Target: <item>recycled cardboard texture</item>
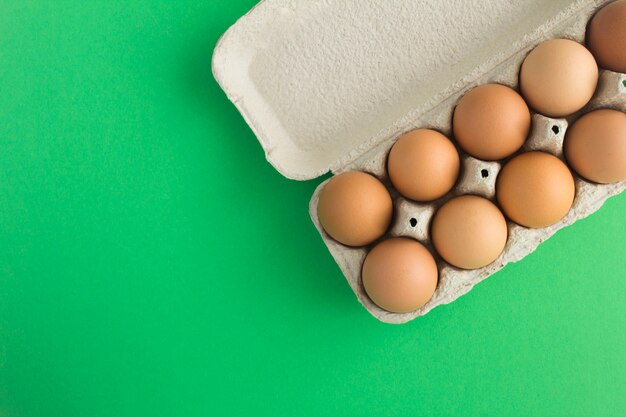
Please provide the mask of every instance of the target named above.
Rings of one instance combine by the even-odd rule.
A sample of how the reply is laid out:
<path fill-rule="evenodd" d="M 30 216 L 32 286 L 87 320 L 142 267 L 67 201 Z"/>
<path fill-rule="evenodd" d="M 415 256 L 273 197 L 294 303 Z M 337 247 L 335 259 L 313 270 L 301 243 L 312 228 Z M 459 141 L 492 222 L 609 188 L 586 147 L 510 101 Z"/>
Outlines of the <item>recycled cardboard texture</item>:
<path fill-rule="evenodd" d="M 303 1 L 266 0 L 229 29 L 214 51 L 213 68 L 216 78 L 251 126 L 265 150 L 269 162 L 288 178 L 310 179 L 329 171 L 363 170 L 378 176 L 389 186 L 385 171 L 386 155 L 399 135 L 414 128 L 434 128 L 450 136 L 452 112 L 459 98 L 474 86 L 494 81 L 516 88 L 521 62 L 532 48 L 546 39 L 564 37 L 583 42 L 587 21 L 596 9 L 607 1 L 543 1 L 417 2 L 396 0 L 383 3 L 351 1 Z M 577 195 L 572 210 L 562 221 L 545 229 L 527 229 L 509 222 L 509 241 L 501 257 L 487 267 L 471 271 L 459 270 L 438 259 L 441 280 L 431 301 L 417 311 L 404 314 L 389 313 L 375 306 L 364 292 L 360 280 L 361 265 L 369 248 L 349 248 L 330 239 L 320 226 L 316 211 L 319 192 L 325 183 L 317 188 L 310 202 L 311 217 L 359 300 L 372 315 L 385 322 L 403 323 L 457 298 L 508 263 L 518 261 L 559 229 L 597 210 L 608 197 L 623 191 L 626 181 L 610 185 L 595 185 L 576 178 Z M 462 153 L 463 168 L 459 182 L 451 194 L 431 204 L 418 204 L 404 199 L 391 190 L 396 202 L 396 216 L 388 236 L 410 236 L 421 241 L 431 248 L 428 235 L 430 220 L 437 207 L 455 194 L 478 194 L 493 199 L 495 179 L 502 164 L 477 160 Z M 533 113 L 533 129 L 523 150 L 544 150 L 562 158 L 561 146 L 568 124 L 577 118 L 578 114 L 566 119 L 551 119 Z M 597 95 L 584 112 L 600 106 L 626 110 L 625 75 L 602 71 Z"/>
<path fill-rule="evenodd" d="M 400 127 L 396 122 L 406 114 L 425 111 L 463 85 L 466 80 L 484 73 L 529 42 L 524 39 L 548 20 L 548 26 L 594 1 L 542 0 L 425 1 L 393 0 L 381 2 L 354 0 L 267 0 L 260 3 L 226 32 L 215 49 L 213 63 L 215 77 L 246 119 L 260 140 L 269 161 L 285 176 L 296 179 L 309 179 L 340 168 Z"/>

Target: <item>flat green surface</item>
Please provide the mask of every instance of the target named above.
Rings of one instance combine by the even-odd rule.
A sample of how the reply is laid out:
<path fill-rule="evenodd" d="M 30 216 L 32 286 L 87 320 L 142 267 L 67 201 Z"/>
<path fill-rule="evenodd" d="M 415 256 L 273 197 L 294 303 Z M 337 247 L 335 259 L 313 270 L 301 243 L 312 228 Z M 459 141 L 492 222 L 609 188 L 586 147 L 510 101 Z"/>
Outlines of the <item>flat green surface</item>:
<path fill-rule="evenodd" d="M 211 52 L 220 34 L 257 1 L 50 1 L 0 0 L 0 417 L 195 416 L 612 416 L 626 416 L 626 220 L 626 195 L 611 199 L 600 212 L 558 233 L 524 261 L 509 266 L 454 303 L 402 327 L 377 323 L 357 302 L 307 216 L 308 199 L 319 181 L 297 182 L 282 178 L 265 160 L 258 142 L 209 74 Z"/>

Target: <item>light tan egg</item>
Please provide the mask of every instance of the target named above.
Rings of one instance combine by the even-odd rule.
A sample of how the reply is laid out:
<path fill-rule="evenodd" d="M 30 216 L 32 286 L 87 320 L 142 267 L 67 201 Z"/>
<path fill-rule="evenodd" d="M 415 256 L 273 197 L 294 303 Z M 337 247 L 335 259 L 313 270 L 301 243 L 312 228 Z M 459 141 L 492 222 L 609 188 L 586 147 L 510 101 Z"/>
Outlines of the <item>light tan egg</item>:
<path fill-rule="evenodd" d="M 390 179 L 395 188 L 404 196 L 410 199 L 418 201 L 430 201 L 440 198 L 450 191 L 457 179 L 460 167 L 460 161 L 458 153 L 455 147 L 449 139 L 439 132 L 428 129 L 419 129 L 410 132 L 399 138 L 390 151 L 387 168 Z"/>
<path fill-rule="evenodd" d="M 579 119 L 567 130 L 564 143 L 564 153 L 569 164 L 578 174 L 588 180 L 598 183 L 612 183 L 626 179 L 626 114 L 615 110 L 603 109 L 590 112 Z"/>
<path fill-rule="evenodd" d="M 378 179 L 371 175 L 363 172 L 351 171 L 334 176 L 324 187 L 319 196 L 318 209 L 318 217 L 323 228 L 332 238 L 343 244 L 350 246 L 363 246 L 371 243 L 382 236 L 388 228 L 392 218 L 393 206 L 391 197 L 387 189 Z"/>
<path fill-rule="evenodd" d="M 376 245 L 369 253 L 364 262 L 362 270 L 362 281 L 365 291 L 373 302 L 383 309 L 395 313 L 404 313 L 412 311 L 426 304 L 431 298 L 437 286 L 438 278 L 438 271 L 436 263 L 433 257 L 425 247 L 417 241 L 406 238 L 391 238 Z"/>
<path fill-rule="evenodd" d="M 488 161 L 503 159 L 511 155 L 521 148 L 527 137 L 531 126 L 531 118 L 529 109 L 525 101 L 514 89 L 498 84 L 486 84 L 475 88 L 464 96 L 455 109 L 453 119 L 453 127 L 454 135 L 461 148 L 474 157 Z"/>
<path fill-rule="evenodd" d="M 496 205 L 484 198 L 472 195 L 466 195 L 451 199 L 440 208 L 435 215 L 431 228 L 432 242 L 437 252 L 447 262 L 459 268 L 466 269 L 474 269 L 483 267 L 495 261 L 504 249 L 508 236 L 508 231 L 506 221 L 503 215 Z"/>
<path fill-rule="evenodd" d="M 557 39 L 544 42 L 538 46 L 527 56 L 522 65 L 520 75 L 520 86 L 522 94 L 532 109 L 548 117 L 565 117 L 583 108 L 593 96 L 598 82 L 598 68 L 593 56 L 585 47 L 574 41 L 565 39 Z"/>
<path fill-rule="evenodd" d="M 527 152 L 517 156 L 507 163 L 499 173 L 496 185 L 496 192 L 498 203 L 507 217 L 518 224 L 532 228 L 540 228 L 549 226 L 559 221 L 567 214 L 571 207 L 575 196 L 575 185 L 573 177 L 567 166 L 558 158 L 550 154 L 542 152 Z"/>

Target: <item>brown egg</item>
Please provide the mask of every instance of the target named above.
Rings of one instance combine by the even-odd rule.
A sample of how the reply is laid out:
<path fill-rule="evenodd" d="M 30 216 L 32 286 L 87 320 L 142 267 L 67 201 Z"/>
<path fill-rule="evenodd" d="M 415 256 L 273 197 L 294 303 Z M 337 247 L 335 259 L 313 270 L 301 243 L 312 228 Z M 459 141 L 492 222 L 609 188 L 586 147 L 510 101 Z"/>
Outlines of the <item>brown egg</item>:
<path fill-rule="evenodd" d="M 530 112 L 524 100 L 514 89 L 498 84 L 486 84 L 473 89 L 462 98 L 454 111 L 453 128 L 456 140 L 465 151 L 474 157 L 485 160 L 498 160 L 508 157 L 521 148 L 527 137 L 531 126 Z"/>
<path fill-rule="evenodd" d="M 565 216 L 571 208 L 575 194 L 575 184 L 572 174 L 564 163 L 553 155 L 542 152 L 528 152 L 515 157 L 504 166 L 497 179 L 496 189 L 497 199 L 504 213 L 513 221 L 524 226 L 534 228 L 547 227 L 557 222 Z"/>
<path fill-rule="evenodd" d="M 361 246 L 369 244 L 383 235 L 389 227 L 393 212 L 393 206 L 391 197 L 386 187 L 376 178 L 364 172 L 352 171 L 335 176 L 328 182 L 320 193 L 318 205 L 318 214 L 320 222 L 325 231 L 334 239 L 343 244 L 350 246 Z"/>
<path fill-rule="evenodd" d="M 430 201 L 442 197 L 452 188 L 457 179 L 460 167 L 460 160 L 457 150 L 449 139 L 440 133 L 430 129 L 418 129 L 410 132 L 400 137 L 391 149 L 388 159 L 388 172 L 390 179 L 394 186 L 403 196 L 416 201 Z"/>
<path fill-rule="evenodd" d="M 489 264 L 496 260 L 503 250 L 507 241 L 508 233 L 506 221 L 503 215 L 496 205 L 484 198 L 472 195 L 466 195 L 451 199 L 442 206 L 436 213 L 432 223 L 431 232 L 434 247 L 441 257 L 449 263 L 457 267 L 465 269 L 473 269 L 480 268 Z"/>
<path fill-rule="evenodd" d="M 571 40 L 561 39 L 547 41 L 539 45 L 527 56 L 522 65 L 520 76 L 520 85 L 522 94 L 530 106 L 539 113 L 549 117 L 563 117 L 571 114 L 581 109 L 587 104 L 594 94 L 598 80 L 598 68 L 593 56 L 585 47 Z"/>
<path fill-rule="evenodd" d="M 406 238 L 393 238 L 384 241 L 375 246 L 369 253 L 365 259 L 362 270 L 362 280 L 364 288 L 371 300 L 382 309 L 396 313 L 404 313 L 412 311 L 426 304 L 431 298 L 437 286 L 438 276 L 437 266 L 433 257 L 427 249 L 417 241 Z"/>
<path fill-rule="evenodd" d="M 586 39 L 587 45 L 594 56 L 600 67 L 613 71 L 622 73 L 626 73 L 626 0 L 620 0 L 609 4 L 601 9 L 592 19 L 587 29 Z"/>
<path fill-rule="evenodd" d="M 564 145 L 564 153 L 569 164 L 579 175 L 591 181 L 599 183 L 612 183 L 626 179 L 626 114 L 616 110 L 603 109 L 591 112 L 581 117 L 567 130 Z"/>

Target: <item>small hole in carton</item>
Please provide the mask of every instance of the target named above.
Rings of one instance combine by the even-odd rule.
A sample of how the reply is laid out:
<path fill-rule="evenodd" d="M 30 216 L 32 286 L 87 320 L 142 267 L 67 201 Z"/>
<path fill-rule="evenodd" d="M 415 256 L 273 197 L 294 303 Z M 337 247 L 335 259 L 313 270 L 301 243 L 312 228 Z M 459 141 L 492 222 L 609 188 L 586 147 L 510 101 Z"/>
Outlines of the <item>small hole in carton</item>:
<path fill-rule="evenodd" d="M 555 124 L 552 128 L 552 132 L 553 131 L 555 135 L 558 135 L 560 131 L 559 127 L 556 125 Z"/>
<path fill-rule="evenodd" d="M 416 227 L 417 223 L 417 220 L 415 218 L 411 218 L 409 222 L 411 226 L 412 227 Z"/>
<path fill-rule="evenodd" d="M 623 86 L 626 87 L 626 79 L 622 81 Z"/>
<path fill-rule="evenodd" d="M 489 174 L 488 170 L 487 169 L 483 169 L 482 168 L 481 173 L 482 178 L 487 178 Z"/>

